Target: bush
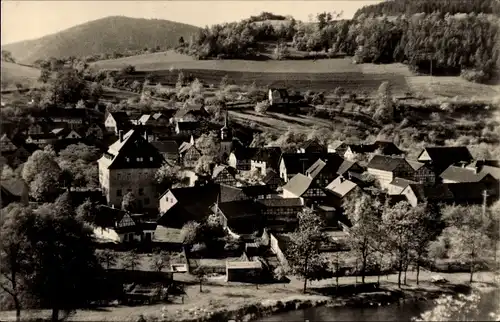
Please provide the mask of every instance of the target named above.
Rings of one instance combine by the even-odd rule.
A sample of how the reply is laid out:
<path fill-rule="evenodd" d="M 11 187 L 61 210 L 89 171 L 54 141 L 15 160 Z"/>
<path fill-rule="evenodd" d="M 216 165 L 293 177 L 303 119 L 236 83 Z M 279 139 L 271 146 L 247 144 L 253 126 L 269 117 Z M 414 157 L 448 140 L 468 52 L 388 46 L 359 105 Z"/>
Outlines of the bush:
<path fill-rule="evenodd" d="M 258 103 L 257 103 L 255 107 L 255 111 L 258 113 L 262 113 L 263 114 L 268 110 L 269 106 L 269 102 L 267 101 L 262 101 Z"/>
<path fill-rule="evenodd" d="M 121 74 L 128 75 L 135 73 L 136 70 L 134 66 L 132 65 L 128 65 L 124 67 L 120 70 Z"/>
<path fill-rule="evenodd" d="M 461 71 L 461 77 L 467 80 L 468 81 L 478 83 L 483 83 L 489 80 L 490 76 L 482 70 L 472 69 L 465 69 Z"/>

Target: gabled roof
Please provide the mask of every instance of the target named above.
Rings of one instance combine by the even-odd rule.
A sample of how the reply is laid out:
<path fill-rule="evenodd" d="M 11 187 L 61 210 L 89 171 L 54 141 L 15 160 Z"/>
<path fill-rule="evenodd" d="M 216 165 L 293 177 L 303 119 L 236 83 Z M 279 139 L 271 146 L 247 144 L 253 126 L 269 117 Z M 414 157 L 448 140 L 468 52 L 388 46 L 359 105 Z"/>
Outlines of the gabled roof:
<path fill-rule="evenodd" d="M 240 148 L 236 148 L 232 153 L 236 158 L 238 160 L 251 160 L 259 152 L 259 148 L 239 147 Z"/>
<path fill-rule="evenodd" d="M 406 161 L 413 169 L 413 170 L 417 171 L 418 170 L 424 166 L 425 166 L 425 163 L 422 163 L 417 161 L 406 159 Z"/>
<path fill-rule="evenodd" d="M 474 169 L 463 167 L 455 166 L 451 165 L 439 176 L 444 180 L 449 180 L 457 182 L 478 182 L 482 180 L 489 175 L 496 179 L 500 179 L 500 168 L 491 167 L 487 166 L 483 166 L 479 172 Z"/>
<path fill-rule="evenodd" d="M 402 178 L 395 178 L 391 181 L 390 185 L 393 185 L 404 189 L 405 188 L 409 185 L 411 184 L 415 184 L 418 182 L 416 182 Z"/>
<path fill-rule="evenodd" d="M 344 160 L 337 154 L 328 154 L 326 157 L 319 159 L 309 167 L 306 171 L 306 175 L 310 176 L 311 178 L 315 178 L 323 169 L 327 169 L 332 173 L 337 173 Z"/>
<path fill-rule="evenodd" d="M 324 146 L 320 144 L 317 140 L 309 139 L 299 144 L 298 148 L 301 149 L 306 149 L 312 147 L 318 147 L 324 149 Z"/>
<path fill-rule="evenodd" d="M 146 141 L 138 131 L 130 130 L 123 137 L 122 141 L 119 139 L 109 147 L 107 151 L 99 161 L 107 163 L 108 168 L 159 168 L 163 162 L 163 158 L 159 152 L 150 142 Z M 135 156 L 143 156 L 148 155 L 141 161 L 137 161 Z"/>
<path fill-rule="evenodd" d="M 310 186 L 312 182 L 312 179 L 300 173 L 298 173 L 288 181 L 286 185 L 283 186 L 283 190 L 286 190 L 292 193 L 297 196 L 302 196 L 307 190 Z"/>
<path fill-rule="evenodd" d="M 129 116 L 128 116 L 126 112 L 122 111 L 119 111 L 115 112 L 110 112 L 109 115 L 114 119 L 116 123 L 121 124 L 125 124 L 130 122 Z"/>
<path fill-rule="evenodd" d="M 280 94 L 281 97 L 288 97 L 288 90 L 285 88 L 269 88 L 269 90 L 273 92 L 276 91 Z"/>
<path fill-rule="evenodd" d="M 337 171 L 337 174 L 342 175 L 351 170 L 351 169 L 358 168 L 362 171 L 363 171 L 362 167 L 356 162 L 351 161 L 347 160 L 344 160 L 340 166 Z"/>
<path fill-rule="evenodd" d="M 220 191 L 219 198 L 219 202 L 226 202 L 238 200 L 242 200 L 249 199 L 247 195 L 244 193 L 240 187 L 236 187 L 224 184 L 220 184 L 219 187 Z"/>
<path fill-rule="evenodd" d="M 234 177 L 236 174 L 236 170 L 233 168 L 226 165 L 219 165 L 215 167 L 212 174 L 212 178 L 216 178 L 219 174 L 225 170 L 227 170 L 228 171 L 230 175 Z"/>
<path fill-rule="evenodd" d="M 178 154 L 179 152 L 179 146 L 176 141 L 171 140 L 169 141 L 159 141 L 151 142 L 152 145 L 161 153 L 173 153 Z"/>
<path fill-rule="evenodd" d="M 303 173 L 313 164 L 320 158 L 325 157 L 325 153 L 283 153 L 280 159 L 280 163 L 284 162 L 286 168 L 288 173 L 290 174 Z"/>
<path fill-rule="evenodd" d="M 138 123 L 141 124 L 146 124 L 149 120 L 151 117 L 151 115 L 149 114 L 144 114 L 138 119 Z"/>
<path fill-rule="evenodd" d="M 226 217 L 228 219 L 232 219 L 240 217 L 243 217 L 251 215 L 256 215 L 260 214 L 261 209 L 261 205 L 251 200 L 238 200 L 234 201 L 219 203 L 216 205 L 219 209 Z"/>
<path fill-rule="evenodd" d="M 357 153 L 361 154 L 368 153 L 373 153 L 377 151 L 383 155 L 400 155 L 405 153 L 399 149 L 393 142 L 387 141 L 375 141 L 374 143 L 366 144 L 347 144 L 347 145 L 353 153 Z"/>
<path fill-rule="evenodd" d="M 372 157 L 367 166 L 367 168 L 380 170 L 385 171 L 393 171 L 400 165 L 407 162 L 404 158 L 397 157 L 393 157 L 382 155 L 376 155 Z"/>
<path fill-rule="evenodd" d="M 267 183 L 265 184 L 272 182 L 270 181 L 277 180 L 275 179 L 281 180 L 277 172 L 272 169 L 268 169 L 270 170 L 266 170 L 266 174 L 265 176 L 262 180 L 262 182 Z"/>
<path fill-rule="evenodd" d="M 441 147 L 426 147 L 419 155 L 417 159 L 420 159 L 421 155 L 426 151 L 433 163 L 451 165 L 460 162 L 469 162 L 473 160 L 473 158 L 470 152 L 467 147 L 463 146 L 446 146 Z"/>
<path fill-rule="evenodd" d="M 334 180 L 325 188 L 340 197 L 344 197 L 346 195 L 351 191 L 357 187 L 356 183 L 352 182 L 353 181 L 338 178 Z"/>
<path fill-rule="evenodd" d="M 454 196 L 447 184 L 430 185 L 418 184 L 410 184 L 406 189 L 411 188 L 418 200 L 422 202 L 426 200 L 429 201 L 444 201 L 442 202 L 452 201 L 454 198 Z"/>
<path fill-rule="evenodd" d="M 0 146 L 1 152 L 8 152 L 15 151 L 17 148 L 7 136 L 6 134 L 3 134 L 1 138 L 0 139 Z"/>
<path fill-rule="evenodd" d="M 186 103 L 183 107 L 177 110 L 174 116 L 176 118 L 181 118 L 187 115 L 188 114 L 198 115 L 202 115 L 206 114 L 206 112 L 202 104 L 190 104 Z"/>
<path fill-rule="evenodd" d="M 176 125 L 181 132 L 186 131 L 194 131 L 198 129 L 199 129 L 200 123 L 201 122 L 195 121 L 184 121 L 180 122 L 177 122 L 177 125 Z"/>
<path fill-rule="evenodd" d="M 485 166 L 489 166 L 493 167 L 500 168 L 500 160 L 487 160 L 481 159 L 483 160 L 475 160 L 468 165 L 466 166 L 468 167 L 472 167 L 472 168 Z"/>
<path fill-rule="evenodd" d="M 245 186 L 239 187 L 245 195 L 251 198 L 255 198 L 262 195 L 269 195 L 276 194 L 276 191 L 270 188 L 269 186 L 265 185 L 254 185 L 252 186 Z"/>

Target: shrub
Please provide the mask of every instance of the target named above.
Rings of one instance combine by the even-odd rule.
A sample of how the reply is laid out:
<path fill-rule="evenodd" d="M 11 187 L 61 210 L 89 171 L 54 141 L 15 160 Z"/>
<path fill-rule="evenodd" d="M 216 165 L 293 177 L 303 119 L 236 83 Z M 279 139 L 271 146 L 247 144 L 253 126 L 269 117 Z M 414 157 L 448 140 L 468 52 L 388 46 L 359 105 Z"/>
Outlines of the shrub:
<path fill-rule="evenodd" d="M 136 70 L 134 66 L 132 65 L 128 65 L 124 67 L 120 70 L 121 74 L 128 75 L 135 73 Z"/>
<path fill-rule="evenodd" d="M 255 111 L 258 113 L 262 113 L 262 114 L 266 112 L 269 107 L 269 102 L 267 101 L 260 101 L 262 102 L 257 103 L 255 107 Z"/>
<path fill-rule="evenodd" d="M 487 81 L 490 77 L 490 75 L 486 74 L 483 70 L 471 69 L 465 69 L 461 71 L 461 77 L 467 80 L 468 81 L 478 83 L 483 83 Z"/>

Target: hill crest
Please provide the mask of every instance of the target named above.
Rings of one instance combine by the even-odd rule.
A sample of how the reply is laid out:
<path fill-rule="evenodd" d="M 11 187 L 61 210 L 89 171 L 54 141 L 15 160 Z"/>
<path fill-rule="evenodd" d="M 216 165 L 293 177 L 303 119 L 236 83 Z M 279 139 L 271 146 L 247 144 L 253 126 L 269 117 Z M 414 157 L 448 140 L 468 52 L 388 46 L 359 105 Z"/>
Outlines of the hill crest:
<path fill-rule="evenodd" d="M 39 59 L 46 59 L 52 57 L 63 57 L 74 56 L 78 57 L 106 53 L 120 52 L 128 50 L 137 50 L 145 48 L 154 48 L 158 47 L 162 50 L 177 45 L 179 37 L 186 38 L 197 31 L 199 27 L 167 20 L 157 19 L 133 18 L 122 16 L 110 16 L 74 26 L 59 32 L 36 39 L 23 41 L 2 46 L 2 49 L 10 51 L 16 60 L 23 63 L 32 63 Z"/>

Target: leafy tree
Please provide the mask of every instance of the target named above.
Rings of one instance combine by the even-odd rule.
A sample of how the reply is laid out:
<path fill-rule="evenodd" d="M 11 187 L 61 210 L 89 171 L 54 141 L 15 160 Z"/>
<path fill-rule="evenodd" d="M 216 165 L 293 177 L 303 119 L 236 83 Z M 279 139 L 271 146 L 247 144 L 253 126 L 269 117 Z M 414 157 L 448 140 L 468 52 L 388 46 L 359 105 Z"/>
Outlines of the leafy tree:
<path fill-rule="evenodd" d="M 89 98 L 95 103 L 99 102 L 99 100 L 102 96 L 104 92 L 103 88 L 101 84 L 102 83 L 94 82 L 93 82 L 90 87 L 89 92 Z"/>
<path fill-rule="evenodd" d="M 181 70 L 178 75 L 177 81 L 176 84 L 176 89 L 179 89 L 183 87 L 185 82 L 185 77 L 183 72 Z"/>
<path fill-rule="evenodd" d="M 202 266 L 198 266 L 190 273 L 195 276 L 199 283 L 199 292 L 201 293 L 203 292 L 202 288 L 202 284 L 207 278 L 208 272 L 206 268 Z"/>
<path fill-rule="evenodd" d="M 340 87 L 336 87 L 334 91 L 334 95 L 339 98 L 343 97 L 344 96 L 346 92 L 344 88 Z"/>
<path fill-rule="evenodd" d="M 100 263 L 108 270 L 117 264 L 117 257 L 116 253 L 110 250 L 106 249 L 101 252 L 97 256 Z"/>
<path fill-rule="evenodd" d="M 79 220 L 83 221 L 88 223 L 95 224 L 98 214 L 97 204 L 88 198 L 85 201 L 76 208 L 76 215 Z"/>
<path fill-rule="evenodd" d="M 11 52 L 6 50 L 2 50 L 1 53 L 1 61 L 9 62 L 14 63 L 16 62 L 14 58 L 13 57 Z"/>
<path fill-rule="evenodd" d="M 213 157 L 214 158 L 218 157 L 220 150 L 220 140 L 216 132 L 211 132 L 207 134 L 206 133 L 202 134 L 195 142 L 195 147 L 205 156 Z"/>
<path fill-rule="evenodd" d="M 200 224 L 194 221 L 190 221 L 183 226 L 180 233 L 183 244 L 187 245 L 191 245 L 195 243 L 200 240 L 201 228 L 202 228 Z"/>
<path fill-rule="evenodd" d="M 258 113 L 263 114 L 268 110 L 269 106 L 269 102 L 267 101 L 262 101 L 258 103 L 257 103 L 255 107 L 255 111 Z"/>
<path fill-rule="evenodd" d="M 382 220 L 383 230 L 387 237 L 387 250 L 393 254 L 396 259 L 398 270 L 398 286 L 401 287 L 401 278 L 404 270 L 405 273 L 410 259 L 410 251 L 412 246 L 414 235 L 414 228 L 419 226 L 418 217 L 411 214 L 416 211 L 420 211 L 420 209 L 415 210 L 406 202 L 400 202 L 392 207 L 384 206 L 384 212 L 382 216 Z"/>
<path fill-rule="evenodd" d="M 172 165 L 166 162 L 155 172 L 155 179 L 160 189 L 160 191 L 164 191 L 169 188 L 176 184 L 181 182 L 182 180 L 180 167 L 176 165 Z"/>
<path fill-rule="evenodd" d="M 88 303 L 91 298 L 95 280 L 100 271 L 92 243 L 91 231 L 87 228 L 73 216 L 68 216 L 60 212 L 60 208 L 47 206 L 36 210 L 36 216 L 29 222 L 26 239 L 29 258 L 29 270 L 26 276 L 27 289 L 31 295 L 40 301 L 42 306 L 49 306 L 52 310 L 52 321 L 58 321 L 60 310 L 69 311 Z"/>
<path fill-rule="evenodd" d="M 204 155 L 200 157 L 196 163 L 195 167 L 195 171 L 197 174 L 204 175 L 210 175 L 215 164 L 215 161 L 213 157 L 205 155 Z"/>
<path fill-rule="evenodd" d="M 283 60 L 289 58 L 290 54 L 290 52 L 286 43 L 281 42 L 279 43 L 278 43 L 273 51 L 273 56 L 275 60 Z"/>
<path fill-rule="evenodd" d="M 57 72 L 56 77 L 50 85 L 48 91 L 51 96 L 51 105 L 59 105 L 76 104 L 79 100 L 88 98 L 88 90 L 86 81 L 79 76 L 75 70 L 66 70 Z"/>
<path fill-rule="evenodd" d="M 120 73 L 123 75 L 129 75 L 134 74 L 136 70 L 135 66 L 131 65 L 128 65 L 124 67 L 120 70 Z"/>
<path fill-rule="evenodd" d="M 25 289 L 25 285 L 23 278 L 27 271 L 27 265 L 29 260 L 26 248 L 26 232 L 29 227 L 28 224 L 34 220 L 34 214 L 31 209 L 17 204 L 11 204 L 9 208 L 5 208 L 5 213 L 2 213 L 0 225 L 0 288 L 12 298 L 16 312 L 16 321 L 20 321 L 21 309 L 22 309 Z"/>
<path fill-rule="evenodd" d="M 23 167 L 22 176 L 27 183 L 31 183 L 35 179 L 36 175 L 42 172 L 46 172 L 53 177 L 58 178 L 61 170 L 55 161 L 53 156 L 50 152 L 39 150 L 37 150 L 30 156 L 26 162 Z"/>
<path fill-rule="evenodd" d="M 160 272 L 165 268 L 169 266 L 170 262 L 170 257 L 168 253 L 164 252 L 160 252 L 160 253 L 153 254 L 153 255 L 150 260 L 150 264 L 151 268 L 158 272 Z"/>
<path fill-rule="evenodd" d="M 122 265 L 123 269 L 130 270 L 134 271 L 141 263 L 139 254 L 135 251 L 131 251 L 127 253 L 126 254 L 126 255 L 122 257 Z"/>
<path fill-rule="evenodd" d="M 349 244 L 351 249 L 356 255 L 361 262 L 361 269 L 362 283 L 364 284 L 365 280 L 366 270 L 369 259 L 374 254 L 376 250 L 374 246 L 380 233 L 380 218 L 382 206 L 378 200 L 371 196 L 365 193 L 359 193 L 349 197 L 343 202 L 343 207 L 348 218 L 352 225 L 349 229 Z"/>
<path fill-rule="evenodd" d="M 30 195 L 37 201 L 42 202 L 49 202 L 53 200 L 59 193 L 60 183 L 57 178 L 52 175 L 46 171 L 44 171 L 37 174 L 34 178 L 29 184 L 30 191 Z"/>
<path fill-rule="evenodd" d="M 127 192 L 129 193 L 125 194 L 122 200 L 122 206 L 121 204 L 122 209 L 128 211 L 133 212 L 137 210 L 137 199 L 133 192 Z"/>
<path fill-rule="evenodd" d="M 479 291 L 474 291 L 467 295 L 461 293 L 456 297 L 449 295 L 444 295 L 437 299 L 433 308 L 421 314 L 419 318 L 414 320 L 419 322 L 428 321 L 466 321 L 470 320 L 470 316 L 478 313 L 479 305 L 481 299 Z"/>
<path fill-rule="evenodd" d="M 299 226 L 296 232 L 292 233 L 290 240 L 291 244 L 287 252 L 290 266 L 293 272 L 304 279 L 303 290 L 305 294 L 308 280 L 314 278 L 320 278 L 320 274 L 326 269 L 327 264 L 320 254 L 320 244 L 325 241 L 326 237 L 322 231 L 323 221 L 317 214 L 310 210 L 305 210 L 299 214 Z"/>
<path fill-rule="evenodd" d="M 376 100 L 376 107 L 374 115 L 374 119 L 378 121 L 383 123 L 388 122 L 392 119 L 393 113 L 393 104 L 391 91 L 389 82 L 385 81 L 379 87 Z"/>
<path fill-rule="evenodd" d="M 42 68 L 40 71 L 40 75 L 38 80 L 41 82 L 45 84 L 46 83 L 49 81 L 52 74 L 52 73 L 49 69 L 45 68 Z"/>

